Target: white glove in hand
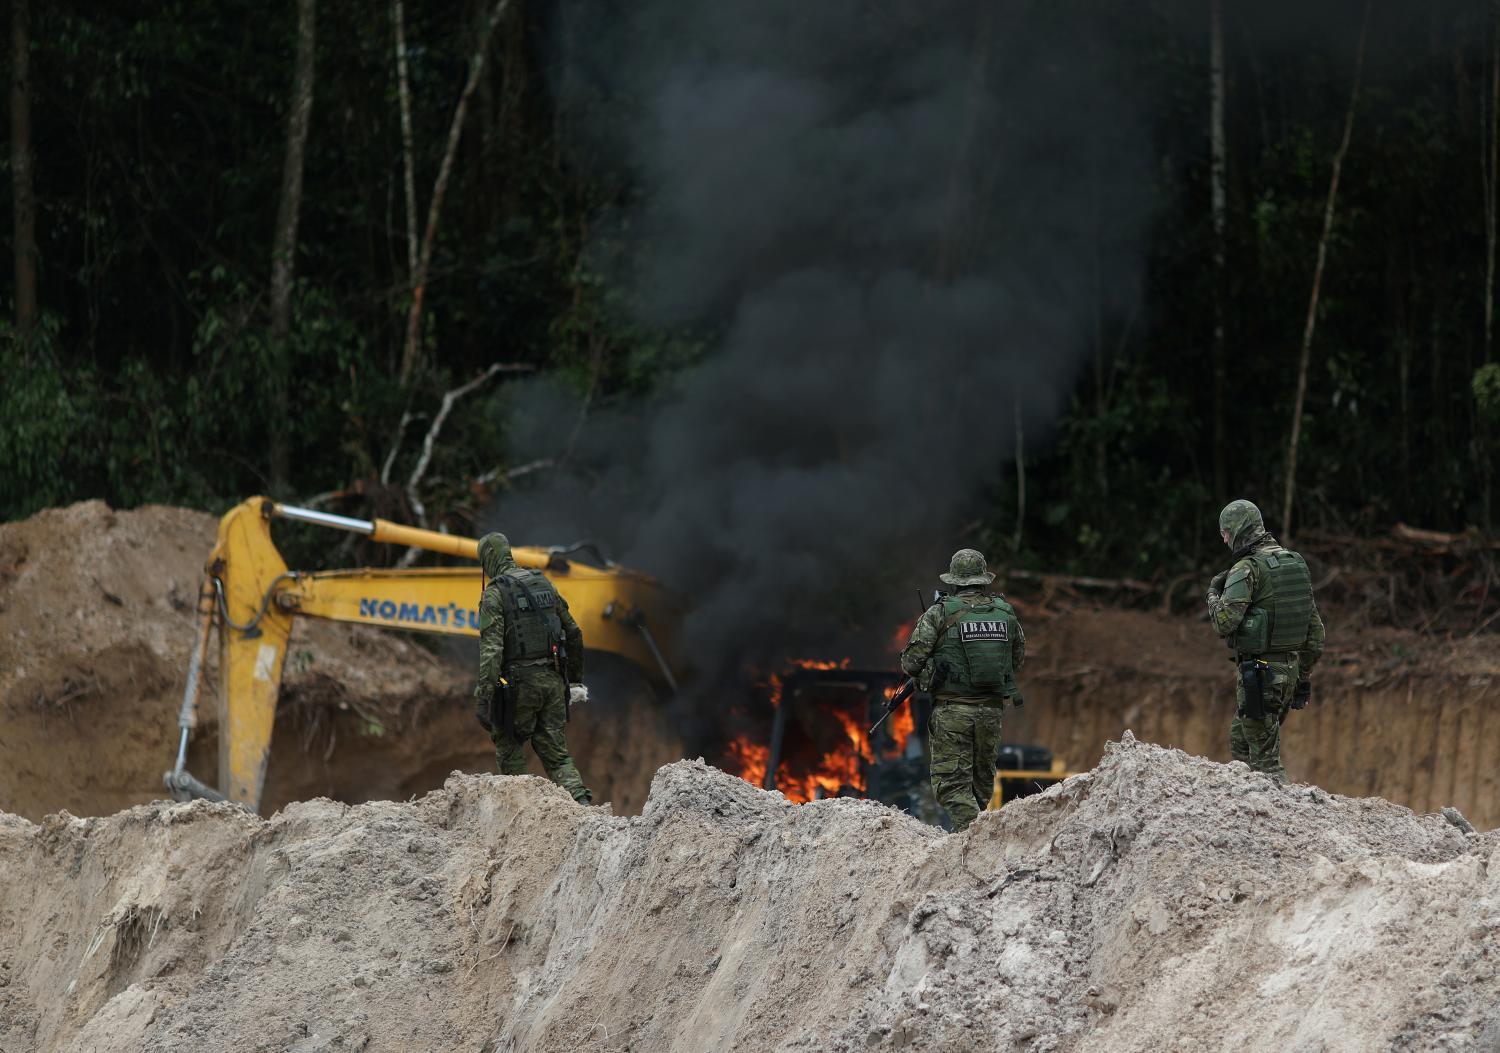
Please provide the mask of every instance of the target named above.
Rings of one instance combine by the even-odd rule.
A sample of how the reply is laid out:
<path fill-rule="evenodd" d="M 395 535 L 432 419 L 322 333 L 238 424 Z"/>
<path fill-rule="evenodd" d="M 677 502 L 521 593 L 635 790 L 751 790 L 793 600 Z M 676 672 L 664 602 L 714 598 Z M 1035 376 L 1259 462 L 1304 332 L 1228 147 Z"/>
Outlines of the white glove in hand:
<path fill-rule="evenodd" d="M 569 684 L 569 701 L 570 705 L 578 705 L 587 701 L 589 696 L 587 687 L 581 683 Z"/>

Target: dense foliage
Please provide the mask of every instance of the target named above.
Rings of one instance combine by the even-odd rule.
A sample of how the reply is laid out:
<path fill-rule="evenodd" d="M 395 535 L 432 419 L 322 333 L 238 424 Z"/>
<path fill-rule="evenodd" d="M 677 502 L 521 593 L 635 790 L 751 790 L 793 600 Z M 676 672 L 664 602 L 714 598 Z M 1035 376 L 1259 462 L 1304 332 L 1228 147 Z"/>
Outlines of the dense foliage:
<path fill-rule="evenodd" d="M 642 251 L 610 218 L 637 189 L 624 168 L 569 147 L 555 58 L 568 20 L 553 0 L 515 0 L 498 26 L 470 109 L 437 235 L 418 368 L 403 379 L 400 367 L 410 293 L 393 29 L 386 6 L 326 0 L 317 7 L 316 88 L 297 247 L 292 337 L 273 340 L 267 318 L 273 224 L 280 200 L 296 17 L 293 4 L 32 2 L 29 38 L 41 317 L 24 340 L 8 322 L 0 362 L 0 519 L 95 495 L 121 506 L 160 500 L 209 507 L 278 485 L 287 500 L 358 485 L 384 514 L 409 514 L 400 491 L 443 394 L 498 360 L 552 373 L 599 404 L 639 397 L 712 348 L 711 336 L 658 331 L 620 311 L 619 279 Z M 1220 498 L 1251 493 L 1277 518 L 1302 334 L 1334 156 L 1349 104 L 1363 2 L 1326 3 L 1313 17 L 1281 2 L 1249 15 L 1226 3 L 1225 427 L 1214 424 L 1215 235 L 1210 204 L 1208 0 L 1133 5 L 1118 34 L 1124 65 L 1147 93 L 1157 186 L 1140 311 L 1104 332 L 1055 432 L 1028 440 L 1024 554 L 1036 563 L 1148 576 L 1205 559 Z M 1489 467 L 1500 430 L 1500 375 L 1486 323 L 1496 36 L 1491 4 L 1444 0 L 1375 11 L 1318 310 L 1298 475 L 1298 523 L 1340 531 L 1379 530 L 1401 520 L 1447 531 L 1490 523 Z M 412 1 L 405 8 L 420 220 L 424 221 L 482 6 Z M 429 518 L 462 528 L 511 465 L 503 376 L 456 403 L 420 485 Z M 975 482 L 980 536 L 1008 551 L 1018 502 L 1013 464 Z M 274 419 L 288 423 L 290 476 L 272 480 L 266 434 Z"/>

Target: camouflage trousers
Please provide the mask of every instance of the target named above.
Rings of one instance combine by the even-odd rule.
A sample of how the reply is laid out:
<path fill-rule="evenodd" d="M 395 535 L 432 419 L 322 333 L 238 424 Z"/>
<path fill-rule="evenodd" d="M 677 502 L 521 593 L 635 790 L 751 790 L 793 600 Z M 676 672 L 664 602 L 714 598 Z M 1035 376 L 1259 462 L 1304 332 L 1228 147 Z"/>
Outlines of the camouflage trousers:
<path fill-rule="evenodd" d="M 530 741 L 549 778 L 566 790 L 578 803 L 589 804 L 593 800 L 568 750 L 565 737 L 567 685 L 556 671 L 546 666 L 515 668 L 510 678 L 515 698 L 514 738 L 509 734 L 510 728 L 498 727 L 490 734 L 495 745 L 499 773 L 506 775 L 523 775 L 528 772 L 523 745 Z"/>
<path fill-rule="evenodd" d="M 929 727 L 930 770 L 934 796 L 948 814 L 956 831 L 966 829 L 986 806 L 992 796 L 1003 713 L 1002 706 L 959 703 L 945 703 L 934 707 Z"/>
<path fill-rule="evenodd" d="M 1267 774 L 1278 782 L 1286 782 L 1286 776 L 1281 757 L 1281 722 L 1287 712 L 1299 674 L 1298 663 L 1269 663 L 1265 675 L 1264 699 L 1265 720 L 1255 721 L 1242 715 L 1245 701 L 1243 682 L 1236 676 L 1236 715 L 1230 726 L 1229 739 L 1232 759 L 1245 762 L 1254 770 Z"/>

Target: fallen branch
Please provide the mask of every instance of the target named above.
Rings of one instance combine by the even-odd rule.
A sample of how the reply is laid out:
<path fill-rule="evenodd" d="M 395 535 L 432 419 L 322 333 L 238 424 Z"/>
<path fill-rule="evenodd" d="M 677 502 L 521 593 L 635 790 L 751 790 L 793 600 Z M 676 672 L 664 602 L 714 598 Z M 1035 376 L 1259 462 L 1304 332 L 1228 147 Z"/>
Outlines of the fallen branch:
<path fill-rule="evenodd" d="M 1403 523 L 1398 523 L 1391 529 L 1391 534 L 1395 537 L 1415 543 L 1426 544 L 1453 545 L 1464 539 L 1464 535 L 1412 527 Z"/>
<path fill-rule="evenodd" d="M 1069 587 L 1132 591 L 1143 593 L 1151 593 L 1156 591 L 1158 586 L 1132 579 L 1108 579 L 1084 576 L 1076 576 L 1018 570 L 1010 570 L 1006 576 L 1011 579 L 1040 582 L 1050 587 L 1060 585 Z"/>
<path fill-rule="evenodd" d="M 1419 547 L 1427 547 L 1438 551 L 1459 550 L 1487 550 L 1500 551 L 1500 542 L 1484 538 L 1473 528 L 1462 533 L 1441 532 L 1412 527 L 1398 522 L 1391 530 L 1392 537 Z"/>
<path fill-rule="evenodd" d="M 1398 522 L 1387 535 L 1369 536 L 1350 536 L 1309 529 L 1300 532 L 1299 539 L 1305 547 L 1309 542 L 1318 546 L 1336 546 L 1349 549 L 1382 550 L 1396 553 L 1445 555 L 1469 552 L 1500 551 L 1500 541 L 1489 539 L 1472 529 L 1459 533 L 1449 533 L 1411 527 Z"/>

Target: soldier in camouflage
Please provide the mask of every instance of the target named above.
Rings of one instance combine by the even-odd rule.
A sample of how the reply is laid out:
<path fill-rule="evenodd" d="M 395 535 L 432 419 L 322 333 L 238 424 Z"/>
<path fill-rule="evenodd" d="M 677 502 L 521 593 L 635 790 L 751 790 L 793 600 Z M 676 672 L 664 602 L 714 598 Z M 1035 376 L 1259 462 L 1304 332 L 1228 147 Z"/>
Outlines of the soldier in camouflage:
<path fill-rule="evenodd" d="M 949 815 L 956 831 L 966 829 L 992 797 L 1004 703 L 1009 698 L 1017 707 L 1023 703 L 1014 677 L 1025 658 L 1025 638 L 1014 610 L 1002 597 L 986 591 L 996 575 L 988 571 L 982 554 L 969 548 L 953 554 L 948 572 L 939 579 L 957 590 L 928 608 L 915 625 L 900 660 L 902 669 L 935 697 L 929 730 L 931 774 L 934 795 Z"/>
<path fill-rule="evenodd" d="M 1325 630 L 1313 598 L 1310 575 L 1302 555 L 1284 548 L 1266 530 L 1259 509 L 1247 500 L 1235 500 L 1225 507 L 1219 519 L 1222 539 L 1233 551 L 1231 568 L 1215 576 L 1205 597 L 1213 627 L 1229 646 L 1241 675 L 1237 679 L 1237 710 L 1230 729 L 1231 756 L 1283 783 L 1286 778 L 1281 756 L 1280 728 L 1289 710 L 1303 708 L 1311 696 L 1310 673 L 1323 651 Z M 1247 704 L 1246 679 L 1259 686 L 1262 702 L 1260 713 Z"/>
<path fill-rule="evenodd" d="M 587 689 L 582 685 L 583 639 L 565 601 L 542 572 L 516 565 L 506 535 L 491 532 L 479 541 L 478 554 L 487 580 L 479 605 L 480 650 L 478 683 L 475 690 L 476 715 L 495 744 L 499 772 L 508 776 L 527 773 L 523 745 L 529 738 L 549 777 L 582 804 L 593 800 L 569 753 L 564 735 L 570 705 L 587 701 Z M 559 668 L 558 654 L 565 649 L 565 661 Z"/>

